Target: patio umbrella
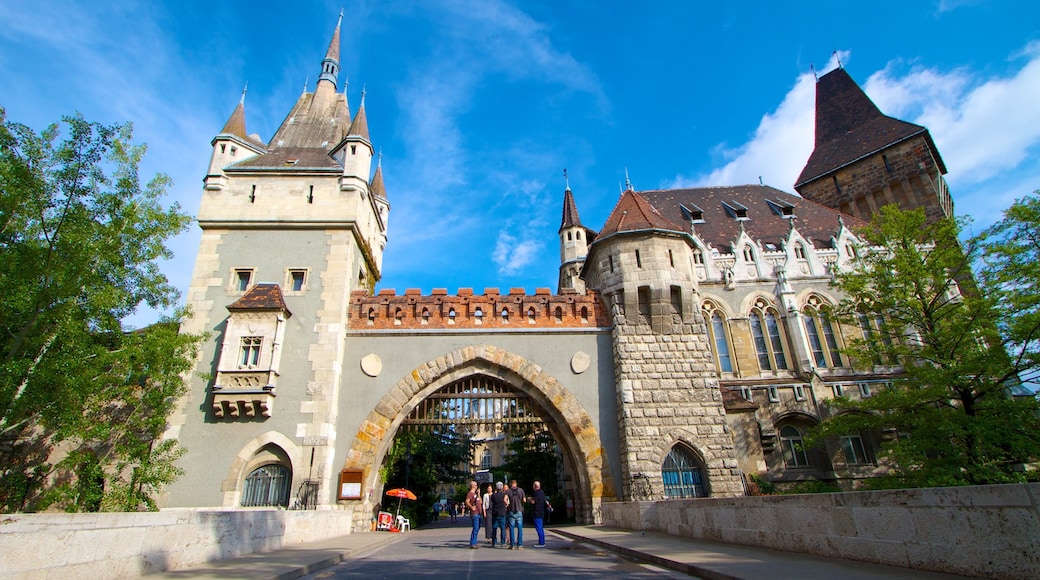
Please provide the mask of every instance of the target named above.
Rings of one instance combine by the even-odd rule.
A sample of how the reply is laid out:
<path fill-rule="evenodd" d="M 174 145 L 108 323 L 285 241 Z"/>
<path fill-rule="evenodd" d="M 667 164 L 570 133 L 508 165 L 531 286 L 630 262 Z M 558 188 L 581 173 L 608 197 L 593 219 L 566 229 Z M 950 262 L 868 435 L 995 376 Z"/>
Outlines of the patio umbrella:
<path fill-rule="evenodd" d="M 398 498 L 398 503 L 396 516 L 400 515 L 401 500 L 406 499 L 413 500 L 417 499 L 416 495 L 411 491 L 404 488 L 394 488 L 386 492 L 386 496 Z"/>

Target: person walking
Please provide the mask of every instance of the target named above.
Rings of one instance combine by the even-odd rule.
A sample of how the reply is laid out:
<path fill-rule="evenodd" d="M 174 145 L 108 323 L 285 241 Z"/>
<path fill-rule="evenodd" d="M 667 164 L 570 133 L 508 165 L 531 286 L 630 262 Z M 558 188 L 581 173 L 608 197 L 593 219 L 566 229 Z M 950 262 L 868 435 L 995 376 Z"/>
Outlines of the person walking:
<path fill-rule="evenodd" d="M 533 547 L 540 548 L 545 548 L 544 520 L 553 509 L 540 485 L 540 481 L 534 481 L 532 496 L 529 501 L 533 504 L 533 519 L 535 528 L 538 538 L 538 543 Z"/>
<path fill-rule="evenodd" d="M 489 512 L 487 517 L 485 519 L 485 539 L 487 543 L 491 543 L 493 531 L 492 527 L 493 523 Z M 486 510 L 490 512 L 491 504 L 491 497 L 493 494 L 493 486 L 488 484 L 482 499 Z"/>
<path fill-rule="evenodd" d="M 481 524 L 482 519 L 486 517 L 485 508 L 479 493 L 476 481 L 471 481 L 469 486 L 470 488 L 467 494 L 465 502 L 466 506 L 470 509 L 472 524 L 472 528 L 470 540 L 470 549 L 477 549 L 477 537 Z"/>
<path fill-rule="evenodd" d="M 491 517 L 493 518 L 492 541 L 492 547 L 499 545 L 505 546 L 506 542 L 506 519 L 509 502 L 509 498 L 504 490 L 504 484 L 501 482 L 496 482 L 495 487 L 495 492 L 491 497 Z M 500 539 L 500 544 L 496 541 Z"/>
<path fill-rule="evenodd" d="M 509 549 L 523 550 L 523 519 L 526 496 L 524 490 L 519 487 L 516 479 L 510 480 L 510 488 L 508 492 L 509 503 L 508 512 L 509 545 Z"/>

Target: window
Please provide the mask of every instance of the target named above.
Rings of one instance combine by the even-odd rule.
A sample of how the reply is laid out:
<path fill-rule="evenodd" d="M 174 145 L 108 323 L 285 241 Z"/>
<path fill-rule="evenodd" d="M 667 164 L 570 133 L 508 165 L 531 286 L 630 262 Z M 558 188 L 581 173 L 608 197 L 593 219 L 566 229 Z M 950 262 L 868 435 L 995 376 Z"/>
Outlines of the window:
<path fill-rule="evenodd" d="M 642 264 L 640 252 L 639 250 L 635 250 L 635 260 L 636 258 L 637 267 L 642 268 Z"/>
<path fill-rule="evenodd" d="M 800 384 L 796 384 L 793 388 L 796 401 L 803 401 L 806 399 L 805 395 L 804 386 Z"/>
<path fill-rule="evenodd" d="M 729 332 L 727 320 L 719 307 L 712 302 L 705 302 L 702 307 L 702 311 L 710 338 L 714 347 L 717 367 L 720 372 L 733 373 L 733 362 L 729 345 Z"/>
<path fill-rule="evenodd" d="M 562 308 L 558 306 L 554 309 L 554 319 L 556 323 L 561 323 L 562 321 Z"/>
<path fill-rule="evenodd" d="M 872 387 L 870 383 L 860 383 L 858 385 L 861 397 L 868 398 L 872 396 Z"/>
<path fill-rule="evenodd" d="M 258 365 L 259 361 L 262 342 L 262 337 L 256 336 L 250 336 L 241 338 L 241 352 L 240 365 L 246 367 L 254 367 Z"/>
<path fill-rule="evenodd" d="M 244 482 L 241 505 L 245 507 L 270 506 L 288 506 L 291 482 L 291 473 L 289 469 L 280 465 L 267 465 L 254 470 L 245 478 Z"/>
<path fill-rule="evenodd" d="M 449 320 L 449 324 L 455 324 L 456 314 L 456 312 L 454 308 L 450 308 L 448 314 Z"/>
<path fill-rule="evenodd" d="M 754 262 L 754 252 L 752 246 L 749 244 L 744 246 L 743 251 L 743 257 L 746 262 Z"/>
<path fill-rule="evenodd" d="M 844 396 L 844 388 L 842 384 L 835 384 L 831 385 L 834 397 L 840 397 Z"/>
<path fill-rule="evenodd" d="M 509 312 L 507 308 L 503 308 L 501 312 L 501 317 L 503 322 L 508 323 L 509 317 Z"/>
<path fill-rule="evenodd" d="M 858 464 L 870 464 L 873 462 L 868 455 L 862 437 L 858 434 L 841 436 L 840 440 L 841 448 L 847 464 L 853 465 Z"/>
<path fill-rule="evenodd" d="M 662 477 L 664 485 L 664 496 L 669 499 L 678 498 L 707 497 L 707 490 L 702 475 L 702 469 L 693 453 L 684 446 L 676 445 L 667 455 L 662 466 Z"/>
<path fill-rule="evenodd" d="M 803 314 L 803 320 L 812 355 L 817 367 L 825 368 L 830 367 L 842 367 L 843 363 L 833 323 L 830 319 L 827 307 L 820 297 L 812 294 L 807 301 Z"/>
<path fill-rule="evenodd" d="M 583 306 L 580 312 L 580 315 L 582 323 L 588 323 L 588 308 Z"/>
<path fill-rule="evenodd" d="M 422 311 L 421 316 L 421 324 L 426 326 L 429 322 L 430 315 L 430 311 L 426 308 L 425 307 Z"/>
<path fill-rule="evenodd" d="M 481 469 L 490 469 L 492 466 L 492 454 L 490 450 L 486 448 L 482 453 L 481 462 Z"/>
<path fill-rule="evenodd" d="M 291 292 L 303 292 L 306 278 L 306 271 L 301 269 L 302 270 L 289 270 L 289 287 Z"/>
<path fill-rule="evenodd" d="M 752 389 L 748 386 L 740 386 L 741 397 L 750 402 L 753 402 L 753 398 Z"/>
<path fill-rule="evenodd" d="M 750 323 L 757 356 L 761 370 L 784 370 L 788 369 L 784 352 L 781 323 L 779 322 L 775 308 L 763 299 L 758 299 L 753 307 L 750 317 Z"/>
<path fill-rule="evenodd" d="M 527 312 L 527 317 L 529 325 L 530 324 L 534 324 L 535 322 L 536 315 L 535 311 L 533 307 L 530 307 Z"/>
<path fill-rule="evenodd" d="M 698 248 L 693 250 L 693 260 L 695 264 L 704 264 L 704 259 L 702 251 Z"/>
<path fill-rule="evenodd" d="M 613 256 L 608 255 L 609 267 L 610 272 L 614 272 L 614 263 Z"/>
<path fill-rule="evenodd" d="M 251 284 L 252 277 L 253 273 L 253 269 L 238 269 L 234 271 L 234 287 L 237 292 L 245 292 Z"/>
<path fill-rule="evenodd" d="M 371 307 L 370 307 L 368 311 L 368 325 L 373 325 L 376 316 L 375 309 Z"/>
<path fill-rule="evenodd" d="M 672 250 L 668 250 L 668 254 L 670 266 L 673 268 L 675 267 L 674 260 L 673 252 Z"/>
<path fill-rule="evenodd" d="M 787 425 L 781 428 L 780 433 L 780 438 L 785 464 L 788 468 L 799 467 L 807 467 L 809 464 L 805 450 L 801 432 L 794 426 Z"/>
<path fill-rule="evenodd" d="M 795 257 L 802 260 L 806 259 L 805 245 L 799 242 L 795 246 Z"/>
<path fill-rule="evenodd" d="M 477 307 L 474 312 L 475 324 L 479 325 L 482 324 L 482 320 L 483 314 L 481 307 Z"/>
<path fill-rule="evenodd" d="M 779 397 L 778 388 L 774 386 L 767 387 L 768 399 L 771 402 L 779 402 Z"/>

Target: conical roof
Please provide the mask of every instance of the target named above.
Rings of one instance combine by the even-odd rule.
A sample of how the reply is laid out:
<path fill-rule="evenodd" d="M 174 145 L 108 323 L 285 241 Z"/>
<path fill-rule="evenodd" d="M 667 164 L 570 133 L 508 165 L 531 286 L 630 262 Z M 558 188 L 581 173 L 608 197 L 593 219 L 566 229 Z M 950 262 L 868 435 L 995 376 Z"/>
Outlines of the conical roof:
<path fill-rule="evenodd" d="M 571 227 L 583 227 L 581 223 L 578 211 L 571 191 L 568 187 L 565 192 L 562 217 L 560 229 Z"/>
<path fill-rule="evenodd" d="M 816 121 L 814 150 L 797 180 L 795 188 L 814 180 L 850 163 L 916 135 L 923 134 L 927 139 L 944 173 L 945 169 L 924 127 L 884 115 L 843 68 L 838 68 L 820 77 L 816 89 Z"/>
<path fill-rule="evenodd" d="M 244 139 L 248 139 L 246 128 L 244 108 L 244 104 L 241 100 L 227 121 L 220 134 L 230 134 Z"/>
<path fill-rule="evenodd" d="M 374 196 L 385 200 L 387 199 L 381 167 L 381 163 L 379 163 L 369 186 L 370 193 Z"/>
<path fill-rule="evenodd" d="M 598 236 L 601 239 L 606 236 L 616 233 L 649 229 L 668 230 L 680 232 L 685 232 L 683 228 L 666 218 L 652 205 L 644 198 L 629 188 L 622 195 Z"/>
<path fill-rule="evenodd" d="M 370 141 L 367 118 L 365 111 L 364 95 L 363 94 L 357 113 L 356 113 L 347 133 L 348 136 L 361 136 L 365 141 Z"/>

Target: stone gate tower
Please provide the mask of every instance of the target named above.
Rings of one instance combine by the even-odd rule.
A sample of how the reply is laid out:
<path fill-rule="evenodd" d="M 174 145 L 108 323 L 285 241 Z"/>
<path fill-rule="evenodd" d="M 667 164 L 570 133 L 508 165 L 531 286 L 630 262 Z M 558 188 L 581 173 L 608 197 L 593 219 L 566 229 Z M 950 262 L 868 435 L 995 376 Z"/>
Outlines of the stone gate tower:
<path fill-rule="evenodd" d="M 744 493 L 732 438 L 727 429 L 726 416 L 705 324 L 698 307 L 697 282 L 690 256 L 692 237 L 657 211 L 648 201 L 628 188 L 590 247 L 583 271 L 587 286 L 598 290 L 612 310 L 613 326 L 612 333 L 618 415 L 623 499 L 645 499 L 640 490 L 663 490 L 661 459 L 678 442 L 695 451 L 711 495 L 728 496 Z"/>

